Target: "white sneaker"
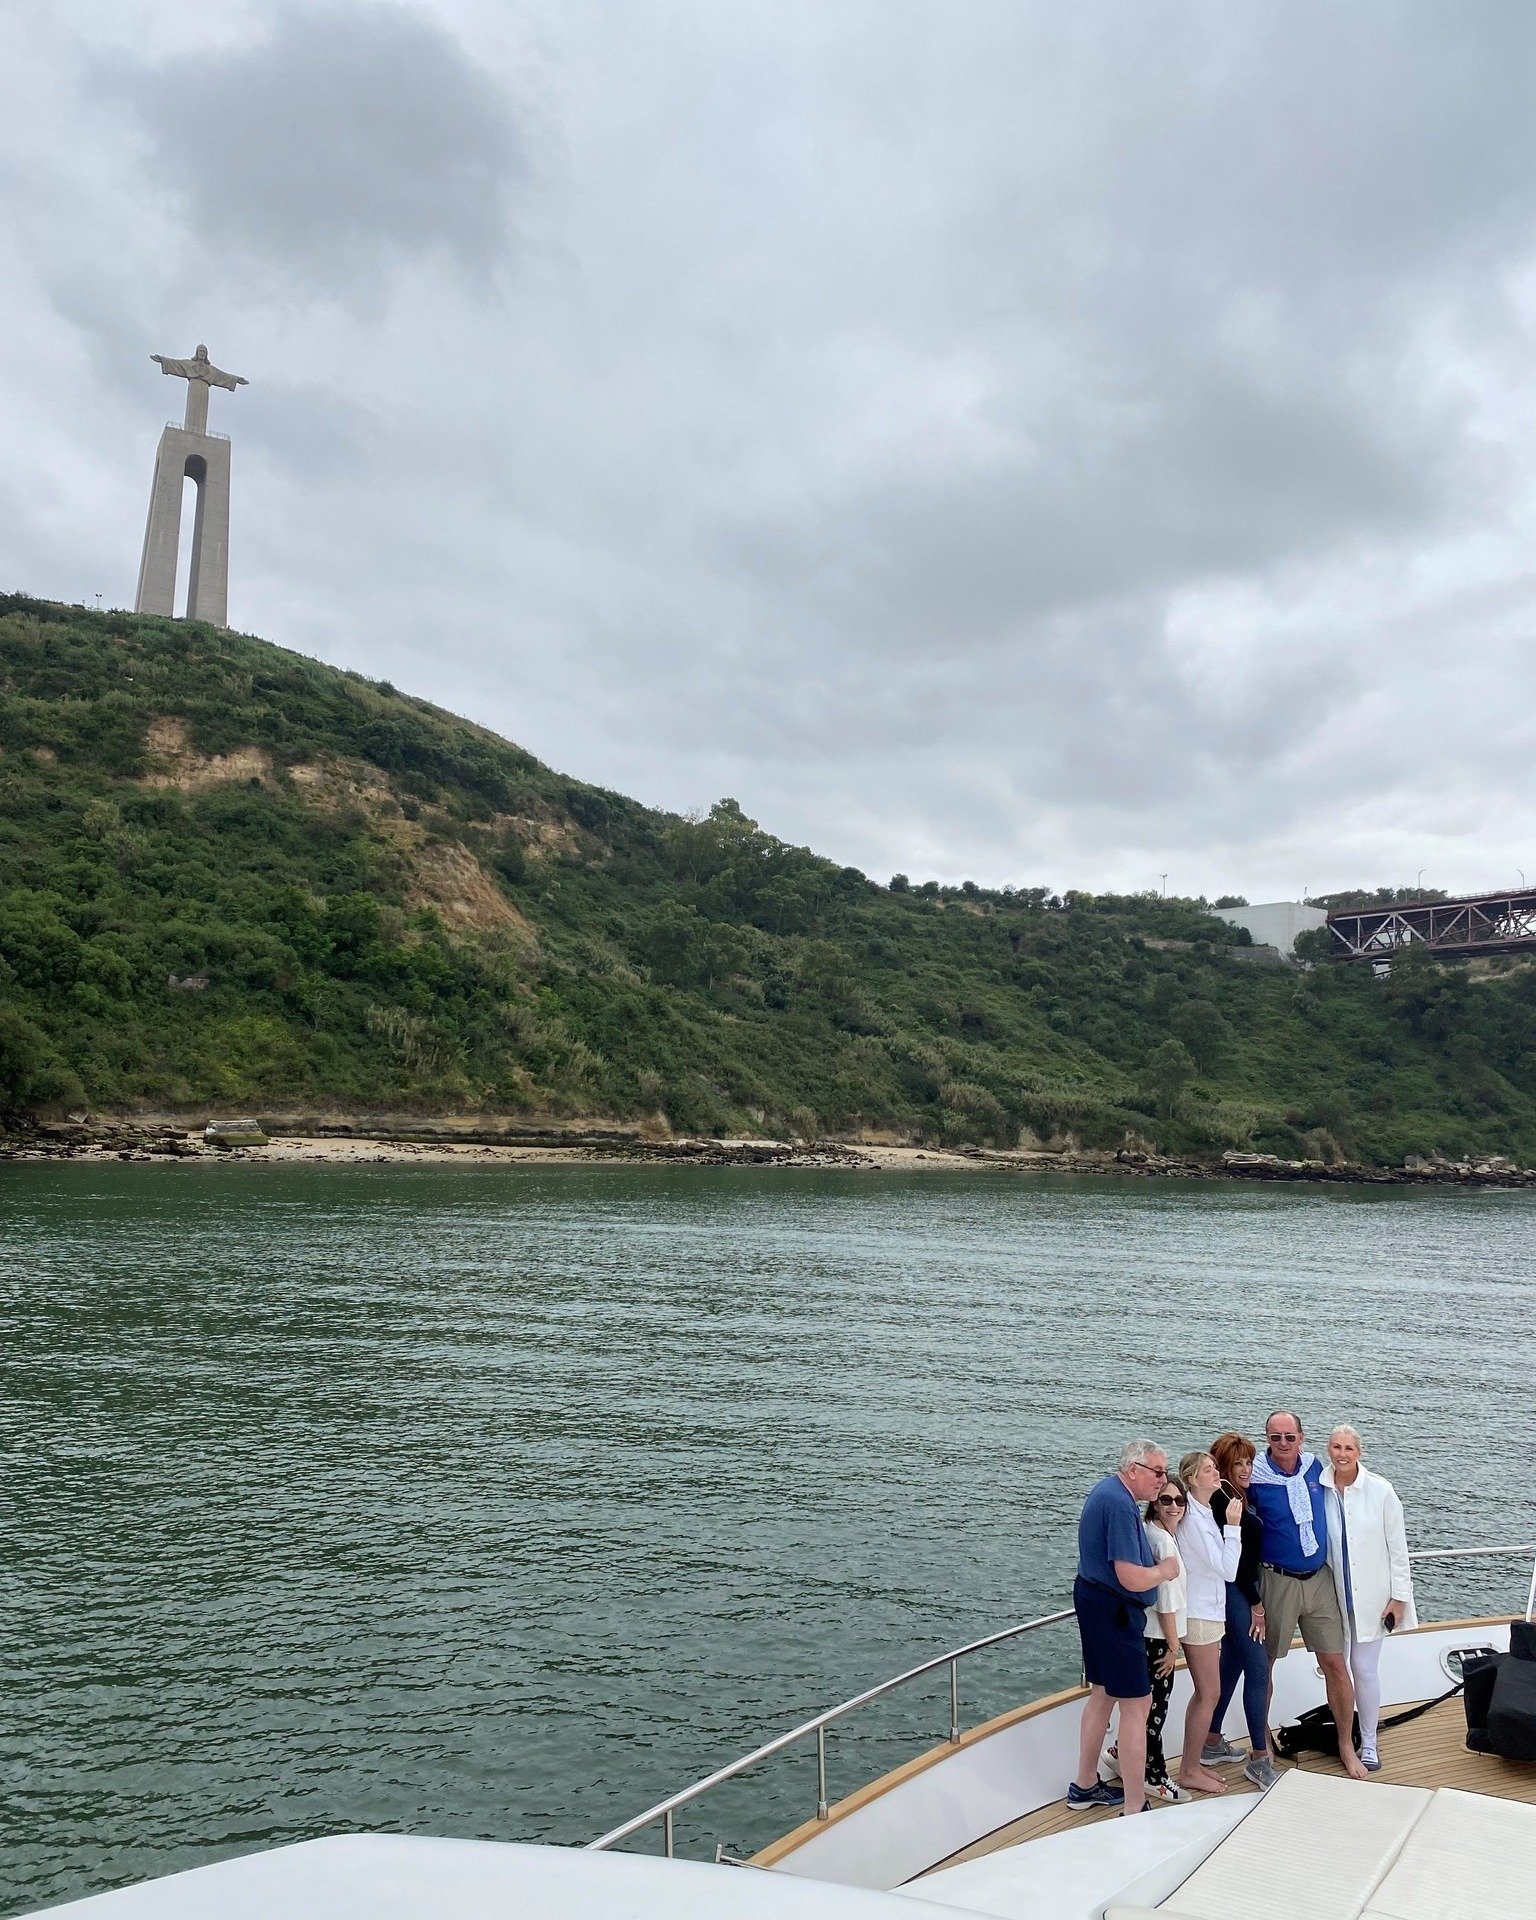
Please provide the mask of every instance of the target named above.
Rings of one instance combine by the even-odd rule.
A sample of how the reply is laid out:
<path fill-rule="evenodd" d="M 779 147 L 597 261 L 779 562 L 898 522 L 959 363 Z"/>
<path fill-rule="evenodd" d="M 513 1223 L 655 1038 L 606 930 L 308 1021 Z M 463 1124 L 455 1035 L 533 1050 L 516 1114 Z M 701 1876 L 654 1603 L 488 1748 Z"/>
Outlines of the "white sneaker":
<path fill-rule="evenodd" d="M 1191 1801 L 1194 1797 L 1189 1790 L 1182 1788 L 1172 1781 L 1160 1783 L 1147 1782 L 1146 1794 L 1148 1801 L 1157 1801 L 1168 1804 L 1177 1804 Z"/>
<path fill-rule="evenodd" d="M 1119 1767 L 1116 1747 L 1110 1747 L 1101 1758 L 1100 1774 L 1114 1780 L 1121 1780 L 1122 1776 Z"/>
<path fill-rule="evenodd" d="M 1371 1746 L 1363 1746 L 1360 1750 L 1360 1757 L 1361 1763 L 1368 1772 L 1374 1773 L 1380 1771 L 1382 1765 L 1376 1748 Z"/>

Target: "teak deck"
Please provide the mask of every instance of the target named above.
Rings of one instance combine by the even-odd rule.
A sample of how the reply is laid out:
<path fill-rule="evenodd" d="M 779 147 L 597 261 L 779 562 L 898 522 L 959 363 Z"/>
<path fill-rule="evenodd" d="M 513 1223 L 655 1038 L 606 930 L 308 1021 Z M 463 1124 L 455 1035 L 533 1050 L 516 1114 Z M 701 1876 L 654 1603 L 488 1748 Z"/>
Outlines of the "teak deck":
<path fill-rule="evenodd" d="M 1469 1751 L 1465 1745 L 1465 1717 L 1460 1697 L 1442 1703 L 1418 1720 L 1399 1728 L 1382 1730 L 1379 1751 L 1384 1766 L 1373 1778 L 1379 1782 L 1432 1788 L 1448 1787 L 1536 1804 L 1536 1765 L 1524 1766 Z M 1071 1812 L 1062 1800 L 1020 1818 L 950 1857 L 929 1871 L 933 1871 L 1111 1816 L 1113 1809 Z M 1343 1771 L 1336 1757 L 1309 1755 L 1296 1763 L 1307 1771 L 1340 1776 Z M 1221 1770 L 1232 1792 L 1253 1793 L 1239 1766 Z M 1159 1811 L 1163 1803 L 1152 1802 L 1151 1811 Z M 1276 1761 L 1280 1769 L 1294 1763 Z"/>

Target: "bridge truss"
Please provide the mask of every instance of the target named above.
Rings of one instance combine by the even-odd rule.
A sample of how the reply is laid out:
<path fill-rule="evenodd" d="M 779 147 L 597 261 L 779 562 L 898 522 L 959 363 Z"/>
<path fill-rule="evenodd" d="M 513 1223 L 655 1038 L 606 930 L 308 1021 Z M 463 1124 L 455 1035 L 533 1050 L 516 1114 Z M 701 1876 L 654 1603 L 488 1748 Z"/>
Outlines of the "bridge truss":
<path fill-rule="evenodd" d="M 1330 912 L 1327 923 L 1334 945 L 1334 957 L 1354 961 L 1384 961 L 1414 945 L 1442 956 L 1459 957 L 1536 948 L 1536 888 L 1453 900 L 1396 903 L 1365 909 Z"/>

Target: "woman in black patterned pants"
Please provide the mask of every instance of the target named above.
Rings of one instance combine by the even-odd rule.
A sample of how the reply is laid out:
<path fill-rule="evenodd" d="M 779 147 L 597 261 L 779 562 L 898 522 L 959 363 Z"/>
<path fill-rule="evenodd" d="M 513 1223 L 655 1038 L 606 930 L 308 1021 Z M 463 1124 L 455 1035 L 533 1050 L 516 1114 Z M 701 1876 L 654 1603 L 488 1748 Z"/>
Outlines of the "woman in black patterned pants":
<path fill-rule="evenodd" d="M 1184 1628 L 1184 1578 L 1181 1558 L 1179 1578 L 1158 1587 L 1155 1603 L 1146 1608 L 1146 1642 L 1152 1692 L 1147 1731 L 1146 1786 L 1148 1798 L 1174 1802 L 1188 1799 L 1190 1794 L 1169 1779 L 1161 1737 L 1173 1688 L 1175 1663 Z M 1179 1557 L 1174 1533 L 1186 1509 L 1186 1493 L 1178 1480 L 1171 1476 L 1157 1496 L 1145 1508 L 1148 1537 L 1157 1556 Z"/>

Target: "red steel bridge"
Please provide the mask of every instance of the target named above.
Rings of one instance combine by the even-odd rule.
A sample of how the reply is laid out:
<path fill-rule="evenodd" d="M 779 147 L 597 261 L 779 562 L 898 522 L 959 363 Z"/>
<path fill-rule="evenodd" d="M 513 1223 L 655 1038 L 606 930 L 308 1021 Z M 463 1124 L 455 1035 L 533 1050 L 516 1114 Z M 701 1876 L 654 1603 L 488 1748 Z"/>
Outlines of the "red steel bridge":
<path fill-rule="evenodd" d="M 1327 922 L 1335 959 L 1384 962 L 1409 947 L 1419 946 L 1440 956 L 1461 957 L 1536 948 L 1536 888 L 1450 900 L 1406 901 L 1329 913 Z"/>

